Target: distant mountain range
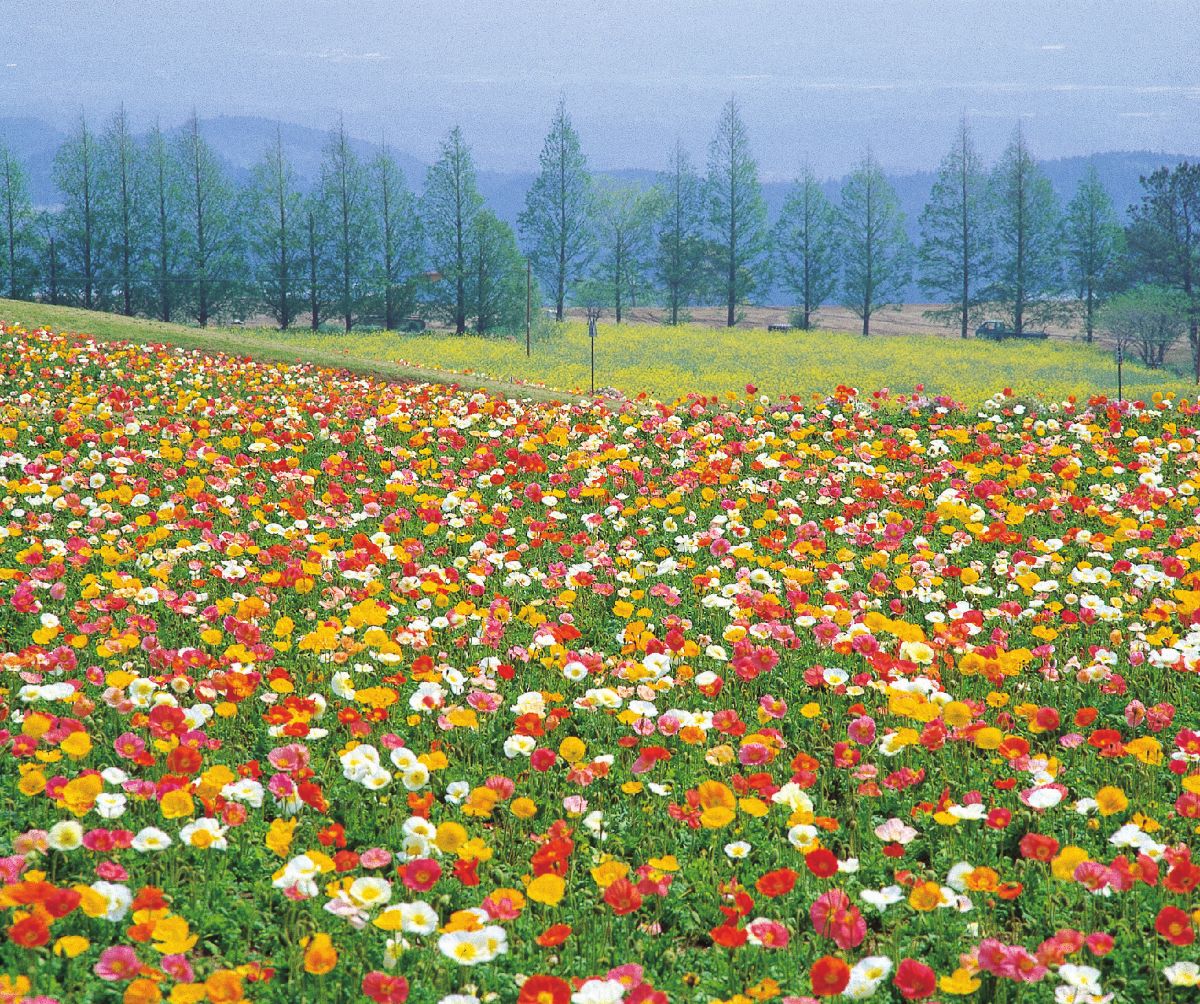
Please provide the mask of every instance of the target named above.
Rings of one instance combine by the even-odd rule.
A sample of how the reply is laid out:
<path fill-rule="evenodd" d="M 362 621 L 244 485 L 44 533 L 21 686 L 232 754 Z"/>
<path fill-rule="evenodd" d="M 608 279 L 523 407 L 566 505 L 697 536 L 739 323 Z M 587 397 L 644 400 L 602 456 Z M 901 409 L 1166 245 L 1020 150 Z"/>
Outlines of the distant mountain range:
<path fill-rule="evenodd" d="M 220 116 L 200 120 L 200 131 L 226 164 L 234 180 L 244 181 L 279 129 L 285 150 L 303 184 L 310 185 L 318 178 L 327 133 L 310 127 L 245 116 Z M 1121 151 L 1043 161 L 1041 165 L 1064 206 L 1091 163 L 1095 165 L 1100 178 L 1120 211 L 1124 212 L 1141 197 L 1140 177 L 1164 165 L 1171 166 L 1197 156 L 1143 151 Z M 60 200 L 51 175 L 55 152 L 66 137 L 62 129 L 37 118 L 0 117 L 0 138 L 22 159 L 28 169 L 32 199 L 40 206 L 53 206 Z M 533 172 L 495 172 L 478 167 L 478 186 L 488 205 L 503 219 L 515 227 Z M 936 174 L 932 170 L 909 173 L 887 173 L 897 193 L 911 237 L 918 238 L 918 218 L 928 198 Z M 428 164 L 404 151 L 400 142 L 390 142 L 394 154 L 414 190 L 422 187 Z M 765 181 L 762 188 L 771 218 L 777 217 L 791 182 Z M 599 173 L 634 184 L 650 186 L 657 174 L 649 169 L 632 168 Z M 352 141 L 358 154 L 369 157 L 379 148 L 379 142 L 358 138 Z M 822 182 L 827 195 L 836 202 L 843 178 Z"/>

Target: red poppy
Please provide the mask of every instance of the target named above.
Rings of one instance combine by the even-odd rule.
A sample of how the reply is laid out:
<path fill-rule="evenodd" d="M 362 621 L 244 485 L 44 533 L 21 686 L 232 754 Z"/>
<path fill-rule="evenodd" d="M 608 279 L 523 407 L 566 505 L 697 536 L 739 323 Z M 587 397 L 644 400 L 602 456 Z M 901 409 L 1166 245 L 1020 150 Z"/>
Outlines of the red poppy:
<path fill-rule="evenodd" d="M 985 821 L 985 825 L 992 829 L 999 830 L 1005 829 L 1010 823 L 1012 818 L 1012 814 L 1011 810 L 1001 807 L 997 807 L 990 810 Z"/>
<path fill-rule="evenodd" d="M 479 862 L 479 858 L 471 858 L 465 860 L 461 859 L 454 862 L 453 867 L 455 878 L 462 884 L 469 887 L 479 885 L 480 881 L 477 870 Z"/>
<path fill-rule="evenodd" d="M 818 878 L 827 878 L 837 873 L 837 858 L 832 852 L 824 848 L 819 848 L 805 855 L 805 863 L 811 873 Z"/>
<path fill-rule="evenodd" d="M 146 885 L 141 888 L 131 904 L 131 911 L 164 909 L 167 905 L 162 889 L 151 885 Z"/>
<path fill-rule="evenodd" d="M 760 894 L 771 898 L 787 894 L 793 889 L 797 878 L 797 873 L 788 867 L 766 873 L 757 880 L 755 887 Z"/>
<path fill-rule="evenodd" d="M 747 931 L 729 923 L 725 923 L 711 929 L 710 935 L 717 946 L 730 949 L 738 948 L 745 944 L 748 939 Z"/>
<path fill-rule="evenodd" d="M 380 971 L 371 971 L 363 977 L 362 986 L 363 993 L 378 1004 L 404 1004 L 409 994 L 409 982 L 404 976 L 386 974 Z"/>
<path fill-rule="evenodd" d="M 167 766 L 174 773 L 193 774 L 198 772 L 203 764 L 201 752 L 194 747 L 181 745 L 172 750 L 167 757 Z"/>
<path fill-rule="evenodd" d="M 1168 892 L 1188 894 L 1200 884 L 1200 867 L 1190 862 L 1181 860 L 1172 865 L 1163 882 L 1164 887 Z"/>
<path fill-rule="evenodd" d="M 401 877 L 405 886 L 414 891 L 425 892 L 432 888 L 440 878 L 442 873 L 441 867 L 435 860 L 428 858 L 412 860 L 404 866 Z"/>
<path fill-rule="evenodd" d="M 565 924 L 554 924 L 548 928 L 540 935 L 536 939 L 537 944 L 545 949 L 555 947 L 566 941 L 572 934 L 572 926 Z"/>
<path fill-rule="evenodd" d="M 1049 707 L 1041 707 L 1037 712 L 1035 718 L 1036 723 L 1040 728 L 1051 731 L 1058 729 L 1061 722 L 1061 717 L 1056 709 Z"/>
<path fill-rule="evenodd" d="M 936 974 L 932 968 L 915 960 L 907 958 L 899 963 L 893 982 L 903 997 L 908 1000 L 920 1000 L 930 996 L 936 991 Z"/>
<path fill-rule="evenodd" d="M 25 948 L 35 948 L 43 946 L 50 940 L 50 930 L 44 918 L 36 914 L 29 914 L 12 925 L 8 933 L 10 940 L 14 943 Z"/>
<path fill-rule="evenodd" d="M 56 919 L 64 917 L 73 911 L 81 903 L 81 894 L 73 889 L 50 887 L 42 900 L 41 904 L 50 916 Z"/>
<path fill-rule="evenodd" d="M 339 850 L 333 856 L 335 868 L 338 872 L 344 872 L 356 869 L 359 863 L 359 856 L 356 852 L 348 850 Z"/>
<path fill-rule="evenodd" d="M 570 985 L 566 981 L 554 976 L 541 974 L 530 976 L 521 987 L 518 997 L 518 1004 L 569 1004 L 571 993 Z"/>
<path fill-rule="evenodd" d="M 616 915 L 620 916 L 634 912 L 642 905 L 643 898 L 634 884 L 625 878 L 621 878 L 609 885 L 604 893 L 604 900 L 613 910 Z"/>
<path fill-rule="evenodd" d="M 1057 854 L 1060 844 L 1054 837 L 1033 833 L 1027 833 L 1022 839 L 1019 846 L 1022 856 L 1026 858 L 1044 862 L 1048 862 Z"/>
<path fill-rule="evenodd" d="M 1155 928 L 1158 934 L 1173 944 L 1180 947 L 1192 944 L 1195 939 L 1195 932 L 1189 915 L 1179 907 L 1167 906 L 1161 909 L 1156 919 Z"/>
<path fill-rule="evenodd" d="M 850 978 L 850 967 L 841 959 L 827 955 L 816 960 L 810 971 L 810 977 L 813 994 L 822 997 L 831 997 L 840 994 L 848 985 Z"/>

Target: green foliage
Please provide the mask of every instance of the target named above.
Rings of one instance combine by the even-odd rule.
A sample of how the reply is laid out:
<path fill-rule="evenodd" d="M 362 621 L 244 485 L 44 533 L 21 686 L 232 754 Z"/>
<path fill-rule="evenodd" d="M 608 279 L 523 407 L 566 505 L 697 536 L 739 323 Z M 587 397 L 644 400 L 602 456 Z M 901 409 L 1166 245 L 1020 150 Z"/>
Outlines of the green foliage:
<path fill-rule="evenodd" d="M 918 251 L 920 287 L 925 294 L 947 305 L 927 313 L 931 319 L 958 327 L 962 338 L 966 338 L 972 323 L 978 319 L 983 298 L 980 292 L 989 277 L 992 252 L 986 172 L 973 143 L 965 116 L 960 125 L 954 146 L 941 162 L 929 199 L 920 217 L 921 242 Z"/>
<path fill-rule="evenodd" d="M 481 335 L 496 333 L 512 334 L 524 329 L 526 309 L 526 277 L 524 264 L 512 229 L 489 210 L 483 209 L 474 217 L 469 236 L 470 271 L 467 284 L 467 304 L 474 321 L 474 330 Z"/>
<path fill-rule="evenodd" d="M 26 172 L 14 152 L 0 141 L 0 291 L 13 298 L 30 296 L 36 285 L 38 252 L 37 215 L 34 211 L 29 196 Z"/>
<path fill-rule="evenodd" d="M 442 144 L 439 158 L 428 170 L 421 206 L 430 261 L 440 278 L 428 287 L 426 301 L 433 315 L 454 323 L 456 333 L 461 334 L 466 330 L 468 314 L 467 291 L 470 270 L 469 237 L 475 218 L 482 209 L 482 198 L 477 189 L 474 162 L 460 130 L 456 125 Z"/>
<path fill-rule="evenodd" d="M 811 314 L 834 294 L 837 287 L 839 260 L 837 211 L 824 194 L 811 169 L 806 166 L 788 194 L 773 232 L 776 274 L 795 298 L 794 324 L 806 330 L 811 327 Z"/>
<path fill-rule="evenodd" d="M 252 273 L 261 303 L 285 331 L 304 305 L 305 241 L 305 217 L 302 197 L 293 167 L 284 153 L 281 135 L 277 130 L 275 142 L 265 150 L 262 159 L 253 167 L 251 182 L 245 193 L 245 220 Z"/>
<path fill-rule="evenodd" d="M 1134 352 L 1148 368 L 1159 369 L 1164 365 L 1166 353 L 1188 329 L 1188 302 L 1186 296 L 1178 290 L 1154 285 L 1143 285 L 1113 297 L 1098 313 L 1097 328 L 1108 335 L 1113 344 L 1124 355 Z"/>
<path fill-rule="evenodd" d="M 1120 282 L 1125 250 L 1125 237 L 1112 200 L 1101 183 L 1095 167 L 1091 166 L 1066 210 L 1064 221 L 1064 242 L 1068 277 L 1080 302 L 1086 340 L 1091 341 L 1094 334 L 1096 313 Z"/>
<path fill-rule="evenodd" d="M 707 287 L 706 244 L 704 238 L 705 211 L 702 180 L 693 167 L 681 143 L 677 140 L 668 170 L 659 175 L 657 186 L 656 244 L 654 249 L 653 274 L 664 291 L 671 325 L 685 321 L 685 306 L 693 302 Z"/>
<path fill-rule="evenodd" d="M 621 323 L 623 306 L 629 303 L 639 288 L 643 288 L 648 271 L 653 235 L 653 223 L 657 204 L 656 193 L 643 191 L 633 186 L 609 183 L 598 188 L 596 202 L 596 214 L 599 256 L 597 272 L 599 279 L 610 287 L 610 298 L 617 323 Z"/>
<path fill-rule="evenodd" d="M 211 317 L 238 306 L 239 297 L 244 295 L 245 263 L 240 222 L 234 192 L 214 152 L 200 134 L 197 117 L 194 112 L 187 127 L 177 140 L 176 147 L 183 204 L 180 250 L 186 274 L 182 289 L 185 300 L 184 308 L 204 328 Z"/>
<path fill-rule="evenodd" d="M 1161 168 L 1142 180 L 1144 191 L 1141 203 L 1132 207 L 1129 240 L 1138 274 L 1160 284 L 1179 290 L 1188 300 L 1188 335 L 1193 357 L 1195 378 L 1200 384 L 1200 164 L 1184 162 L 1173 170 Z"/>
<path fill-rule="evenodd" d="M 76 126 L 56 154 L 54 164 L 55 183 L 64 197 L 58 225 L 56 241 L 62 264 L 60 286 L 68 297 L 89 310 L 98 305 L 100 254 L 99 205 L 98 190 L 99 153 L 97 139 L 82 115 Z"/>
<path fill-rule="evenodd" d="M 841 242 L 843 303 L 863 320 L 863 336 L 869 335 L 870 317 L 878 310 L 900 301 L 911 274 L 911 247 L 904 228 L 904 219 L 897 196 L 874 157 L 868 152 L 856 170 L 850 175 L 842 189 L 839 211 L 839 233 Z"/>
<path fill-rule="evenodd" d="M 735 99 L 731 97 L 722 110 L 715 135 L 710 143 L 705 191 L 715 276 L 719 277 L 727 312 L 727 326 L 737 323 L 737 308 L 748 299 L 762 278 L 760 271 L 767 263 L 769 250 L 766 207 L 762 196 L 757 165 L 750 148 L 748 132 Z"/>
<path fill-rule="evenodd" d="M 378 246 L 374 251 L 370 272 L 370 301 L 374 306 L 374 313 L 381 315 L 385 329 L 393 330 L 401 319 L 416 313 L 418 291 L 424 259 L 424 235 L 414 196 L 390 149 L 385 146 L 373 159 L 368 168 L 372 208 L 375 217 Z"/>
<path fill-rule="evenodd" d="M 305 262 L 304 283 L 306 305 L 310 319 L 310 329 L 317 331 L 324 319 L 337 309 L 338 293 L 337 273 L 331 238 L 332 227 L 326 213 L 327 208 L 317 194 L 310 194 L 303 202 L 303 233 Z"/>
<path fill-rule="evenodd" d="M 326 244 L 330 249 L 336 274 L 336 303 L 346 331 L 351 330 L 356 316 L 360 313 L 367 293 L 371 269 L 371 252 L 377 239 L 367 172 L 352 147 L 342 121 L 331 133 L 325 148 L 317 197 L 321 205 L 321 218 L 326 228 Z"/>
<path fill-rule="evenodd" d="M 1063 314 L 1063 306 L 1060 297 L 1064 289 L 1060 251 L 1061 235 L 1058 202 L 1050 183 L 1031 155 L 1022 131 L 1019 126 L 994 170 L 989 183 L 989 196 L 992 206 L 995 239 L 993 280 L 985 292 L 985 298 L 1007 317 L 1013 329 L 1019 333 L 1031 324 L 1043 323 Z"/>
<path fill-rule="evenodd" d="M 150 237 L 148 211 L 149 205 L 144 190 L 147 179 L 144 154 L 131 132 L 123 105 L 113 117 L 99 141 L 97 181 L 97 224 L 100 234 L 100 274 L 102 278 L 100 302 L 130 316 L 145 303 L 140 265 L 145 259 Z"/>
<path fill-rule="evenodd" d="M 528 192 L 518 222 L 521 238 L 534 272 L 553 298 L 557 320 L 562 321 L 568 286 L 586 272 L 595 255 L 594 212 L 594 187 L 578 135 L 566 110 L 565 98 L 560 100 L 539 158 L 540 171 Z"/>
<path fill-rule="evenodd" d="M 148 252 L 141 271 L 149 284 L 147 297 L 152 305 L 150 309 L 161 321 L 170 322 L 182 303 L 181 283 L 183 266 L 182 258 L 184 202 L 181 174 L 166 138 L 157 125 L 149 133 L 146 145 L 147 194 L 149 199 Z"/>

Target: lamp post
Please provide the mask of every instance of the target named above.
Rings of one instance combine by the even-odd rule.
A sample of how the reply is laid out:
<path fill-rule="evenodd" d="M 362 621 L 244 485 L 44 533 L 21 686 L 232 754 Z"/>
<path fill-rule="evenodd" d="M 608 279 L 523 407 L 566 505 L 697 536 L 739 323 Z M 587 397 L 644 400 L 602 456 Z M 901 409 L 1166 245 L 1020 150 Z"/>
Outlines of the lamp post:
<path fill-rule="evenodd" d="M 594 397 L 595 391 L 595 346 L 597 334 L 597 321 L 601 312 L 601 308 L 597 306 L 588 306 L 587 311 L 589 342 L 590 346 L 590 392 Z"/>
<path fill-rule="evenodd" d="M 1123 402 L 1123 377 L 1122 373 L 1123 359 L 1123 343 L 1118 341 L 1116 352 L 1116 358 L 1118 382 L 1118 399 L 1119 403 Z"/>
<path fill-rule="evenodd" d="M 527 259 L 526 266 L 526 290 L 527 294 L 526 303 L 526 355 L 528 359 L 531 354 L 531 264 Z"/>

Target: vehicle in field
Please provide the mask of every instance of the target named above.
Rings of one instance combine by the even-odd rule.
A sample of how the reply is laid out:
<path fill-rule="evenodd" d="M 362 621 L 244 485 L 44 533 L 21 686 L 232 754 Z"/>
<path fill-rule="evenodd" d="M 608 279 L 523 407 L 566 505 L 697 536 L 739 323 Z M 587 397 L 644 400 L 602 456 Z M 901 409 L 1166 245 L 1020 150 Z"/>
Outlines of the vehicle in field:
<path fill-rule="evenodd" d="M 1044 330 L 1035 331 L 1026 329 L 1018 333 L 1015 329 L 1002 320 L 991 319 L 985 321 L 975 329 L 975 335 L 980 338 L 997 341 L 1013 338 L 1024 340 L 1044 340 L 1048 338 L 1048 332 Z"/>

